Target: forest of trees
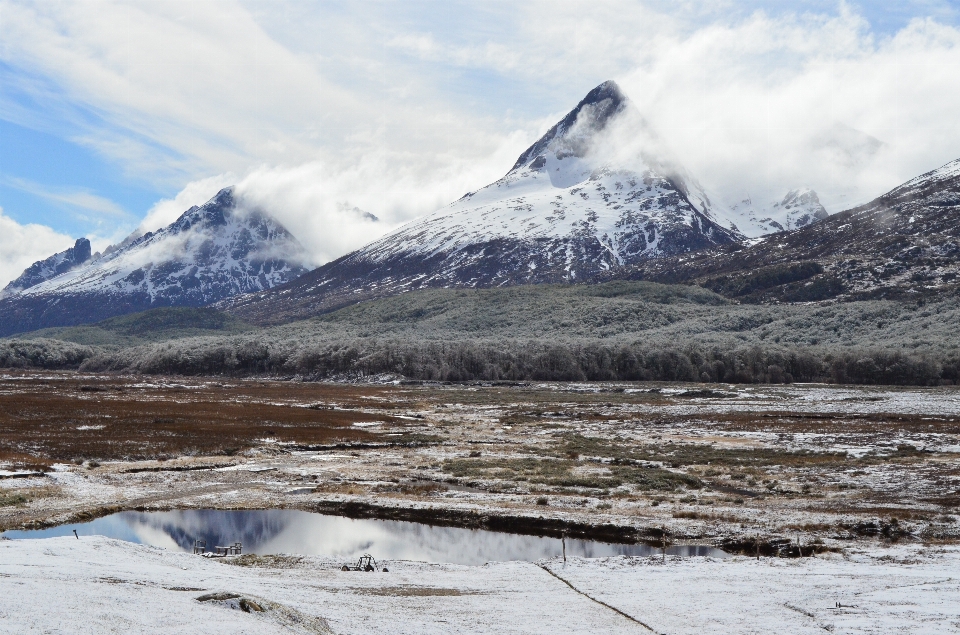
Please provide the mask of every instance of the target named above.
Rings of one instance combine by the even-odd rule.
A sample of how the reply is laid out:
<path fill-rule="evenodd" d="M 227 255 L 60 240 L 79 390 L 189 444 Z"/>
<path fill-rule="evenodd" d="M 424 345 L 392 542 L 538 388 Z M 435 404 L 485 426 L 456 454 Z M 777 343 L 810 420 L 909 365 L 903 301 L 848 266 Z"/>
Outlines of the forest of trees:
<path fill-rule="evenodd" d="M 363 303 L 308 320 L 261 329 L 205 309 L 161 309 L 86 326 L 54 329 L 0 342 L 0 367 L 36 368 L 167 374 L 296 377 L 307 379 L 351 379 L 387 374 L 413 379 L 447 381 L 546 380 L 585 381 L 672 381 L 750 383 L 826 382 L 865 384 L 931 385 L 960 383 L 960 340 L 955 332 L 960 321 L 960 298 L 950 296 L 936 303 L 873 301 L 820 304 L 738 304 L 700 287 L 623 281 L 593 285 L 540 285 L 499 289 L 430 289 Z"/>
<path fill-rule="evenodd" d="M 838 351 L 752 346 L 739 349 L 655 348 L 619 343 L 552 343 L 540 341 L 434 341 L 424 342 L 367 339 L 299 347 L 237 339 L 205 341 L 189 339 L 118 350 L 108 350 L 50 340 L 0 342 L 0 365 L 9 368 L 71 369 L 159 374 L 293 377 L 311 380 L 358 378 L 390 374 L 412 379 L 446 381 L 548 380 L 565 381 L 662 381 L 756 383 L 826 382 L 850 384 L 929 385 L 953 384 L 960 381 L 960 356 L 937 357 L 898 350 L 843 349 Z"/>

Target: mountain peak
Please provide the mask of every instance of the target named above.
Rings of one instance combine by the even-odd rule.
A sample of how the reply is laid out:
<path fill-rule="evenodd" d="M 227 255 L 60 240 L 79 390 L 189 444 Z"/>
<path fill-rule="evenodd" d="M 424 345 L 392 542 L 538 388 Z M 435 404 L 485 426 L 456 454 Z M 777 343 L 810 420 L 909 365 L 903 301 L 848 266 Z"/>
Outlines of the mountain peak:
<path fill-rule="evenodd" d="M 625 110 L 630 102 L 615 81 L 609 79 L 591 90 L 570 112 L 518 158 L 511 172 L 535 163 L 554 142 L 568 139 L 573 134 L 579 133 L 589 136 L 605 128 L 612 118 Z M 584 149 L 575 147 L 568 154 L 579 155 Z"/>
<path fill-rule="evenodd" d="M 598 103 L 607 99 L 611 99 L 614 103 L 618 104 L 629 101 L 628 97 L 624 94 L 618 84 L 613 80 L 607 80 L 590 91 L 578 105 L 576 110 L 588 104 Z"/>
<path fill-rule="evenodd" d="M 83 237 L 76 240 L 74 246 L 43 260 L 35 262 L 29 267 L 16 279 L 12 281 L 0 292 L 0 296 L 16 293 L 42 283 L 49 279 L 75 268 L 87 262 L 91 257 L 91 245 L 88 239 Z"/>
<path fill-rule="evenodd" d="M 192 207 L 182 214 L 170 227 L 172 231 L 177 232 L 189 230 L 193 226 L 199 223 L 211 226 L 220 226 L 226 224 L 226 217 L 232 213 L 236 207 L 236 202 L 232 186 L 222 189 L 212 198 L 202 205 Z"/>
<path fill-rule="evenodd" d="M 596 87 L 524 154 L 504 177 L 353 252 L 321 267 L 279 290 L 224 301 L 223 306 L 246 319 L 263 323 L 302 318 L 351 302 L 427 287 L 492 287 L 537 283 L 566 283 L 592 278 L 600 273 L 666 255 L 681 254 L 740 240 L 740 234 L 717 224 L 704 190 L 675 162 L 670 161 L 639 113 L 612 80 Z"/>

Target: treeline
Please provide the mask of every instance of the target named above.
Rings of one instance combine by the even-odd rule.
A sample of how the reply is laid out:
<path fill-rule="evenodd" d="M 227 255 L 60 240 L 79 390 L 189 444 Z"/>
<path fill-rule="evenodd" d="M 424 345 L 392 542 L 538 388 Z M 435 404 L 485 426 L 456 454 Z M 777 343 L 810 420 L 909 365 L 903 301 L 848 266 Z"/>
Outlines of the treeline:
<path fill-rule="evenodd" d="M 156 374 L 251 376 L 297 376 L 305 379 L 354 378 L 384 374 L 400 375 L 412 379 L 447 381 L 504 380 L 600 381 L 662 381 L 752 383 L 827 382 L 849 384 L 918 385 L 954 384 L 960 382 L 960 358 L 955 353 L 939 357 L 900 350 L 793 348 L 755 345 L 738 349 L 704 349 L 694 345 L 684 348 L 649 347 L 639 343 L 504 341 L 416 341 L 367 339 L 304 345 L 288 340 L 265 342 L 241 338 L 191 339 L 109 351 L 50 340 L 3 342 L 0 348 L 0 366 L 8 367 L 151 373 Z"/>
<path fill-rule="evenodd" d="M 45 369 L 49 370 L 70 369 L 77 369 L 85 362 L 95 357 L 98 353 L 98 349 L 59 340 L 40 339 L 38 340 L 10 340 L 0 341 L 0 368 L 13 369 Z"/>

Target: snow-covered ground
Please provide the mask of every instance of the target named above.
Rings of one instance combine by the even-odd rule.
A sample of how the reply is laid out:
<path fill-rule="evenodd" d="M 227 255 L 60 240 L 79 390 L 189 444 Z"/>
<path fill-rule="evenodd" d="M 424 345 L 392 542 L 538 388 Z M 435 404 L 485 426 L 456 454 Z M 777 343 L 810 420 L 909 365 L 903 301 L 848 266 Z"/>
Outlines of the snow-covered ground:
<path fill-rule="evenodd" d="M 315 557 L 270 559 L 250 567 L 100 537 L 70 538 L 0 541 L 0 633 L 176 633 L 186 635 L 301 633 L 386 634 L 473 633 L 788 633 L 956 633 L 960 628 L 960 551 L 957 547 L 863 546 L 838 554 L 793 560 L 739 557 L 725 560 L 638 558 L 495 563 L 472 567 L 397 561 L 387 563 L 389 573 L 340 572 L 340 562 Z M 197 601 L 214 592 L 237 596 L 222 600 Z M 265 611 L 240 611 L 252 603 Z"/>

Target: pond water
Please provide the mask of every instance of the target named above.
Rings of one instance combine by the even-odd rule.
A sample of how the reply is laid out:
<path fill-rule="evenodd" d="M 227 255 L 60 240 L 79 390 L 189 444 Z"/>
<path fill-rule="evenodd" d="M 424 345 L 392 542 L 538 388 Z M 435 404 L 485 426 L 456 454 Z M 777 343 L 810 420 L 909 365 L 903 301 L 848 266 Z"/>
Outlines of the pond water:
<path fill-rule="evenodd" d="M 89 522 L 28 531 L 6 531 L 2 535 L 11 539 L 25 539 L 72 536 L 75 529 L 79 536 L 99 535 L 191 553 L 195 539 L 205 540 L 209 551 L 218 546 L 242 542 L 244 553 L 317 555 L 353 560 L 368 552 L 379 560 L 414 560 L 438 563 L 477 565 L 492 561 L 533 560 L 562 555 L 561 539 L 478 530 L 432 526 L 413 522 L 347 518 L 293 510 L 262 510 L 240 511 L 212 510 L 182 510 L 162 512 L 121 512 Z M 661 549 L 644 545 L 615 544 L 584 540 L 566 539 L 567 556 L 596 557 L 623 555 L 639 556 L 659 554 Z M 713 547 L 688 545 L 668 547 L 667 555 L 726 557 L 726 553 Z"/>

